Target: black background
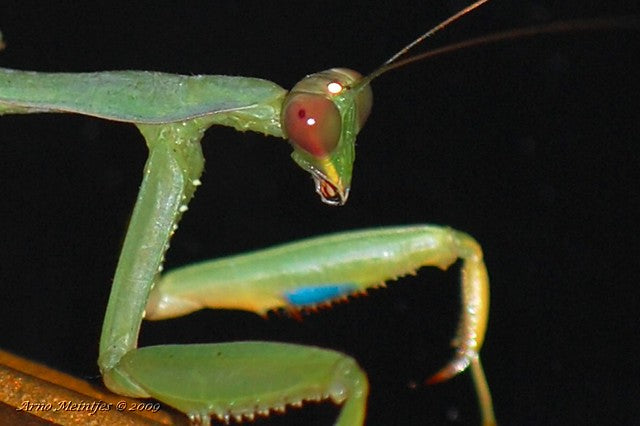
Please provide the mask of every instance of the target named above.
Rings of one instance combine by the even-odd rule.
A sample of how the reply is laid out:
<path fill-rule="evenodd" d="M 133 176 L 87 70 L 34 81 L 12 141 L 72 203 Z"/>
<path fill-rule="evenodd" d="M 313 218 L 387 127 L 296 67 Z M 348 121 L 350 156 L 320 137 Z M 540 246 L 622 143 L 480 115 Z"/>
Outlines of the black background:
<path fill-rule="evenodd" d="M 219 128 L 210 129 L 203 142 L 207 164 L 203 184 L 173 241 L 167 267 L 334 231 L 394 224 L 438 223 L 469 232 L 483 245 L 492 283 L 492 311 L 483 357 L 501 424 L 630 424 L 638 419 L 637 316 L 640 110 L 637 61 L 640 30 L 547 35 L 461 51 L 386 74 L 373 84 L 375 103 L 369 122 L 360 135 L 350 201 L 344 208 L 330 208 L 320 203 L 309 178 L 289 159 L 290 147 L 281 140 Z M 133 126 L 72 115 L 1 116 L 0 121 L 0 218 L 0 347 L 98 382 L 96 363 L 101 322 L 116 261 L 145 160 L 144 142 Z M 376 6 L 343 2 L 189 2 L 189 6 L 150 2 L 91 2 L 86 5 L 4 0 L 0 5 L 0 26 L 9 47 L 0 54 L 0 66 L 41 71 L 156 70 L 186 74 L 226 74 L 261 77 L 289 87 L 306 74 L 339 65 L 369 72 L 407 42 L 464 5 L 461 1 L 378 2 Z M 323 345 L 357 357 L 371 379 L 368 425 L 477 424 L 476 402 L 468 374 L 434 387 L 412 387 L 440 367 L 452 353 L 447 344 L 455 329 L 458 306 L 457 273 L 426 269 L 416 278 L 403 280 L 388 289 L 297 322 L 280 316 L 267 321 L 248 313 L 206 311 L 176 321 L 143 324 L 140 344 L 264 339 Z M 422 49 L 500 30 L 556 20 L 639 13 L 611 2 L 494 1 L 437 36 Z M 332 424 L 336 411 L 311 408 L 266 420 L 258 424 Z"/>

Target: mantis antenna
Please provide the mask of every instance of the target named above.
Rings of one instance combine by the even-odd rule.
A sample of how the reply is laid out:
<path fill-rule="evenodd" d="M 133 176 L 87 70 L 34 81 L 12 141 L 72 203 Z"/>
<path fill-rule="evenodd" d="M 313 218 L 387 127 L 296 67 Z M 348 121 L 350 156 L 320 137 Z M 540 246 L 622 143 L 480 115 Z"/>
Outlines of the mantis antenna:
<path fill-rule="evenodd" d="M 575 31 L 603 30 L 615 28 L 626 29 L 635 29 L 640 28 L 640 21 L 637 16 L 629 16 L 592 19 L 579 19 L 556 22 L 503 31 L 469 39 L 430 50 L 404 59 L 399 59 L 420 43 L 490 0 L 479 0 L 458 12 L 421 35 L 396 53 L 375 70 L 355 83 L 351 88 L 357 90 L 366 85 L 382 74 L 408 64 L 459 50 L 503 41 L 529 37 L 544 34 L 554 34 Z"/>
<path fill-rule="evenodd" d="M 366 85 L 374 79 L 385 72 L 398 67 L 402 65 L 396 65 L 395 61 L 399 58 L 407 53 L 414 47 L 420 43 L 464 16 L 474 10 L 478 8 L 490 0 L 479 0 L 456 13 L 427 31 L 401 49 L 384 62 L 382 65 L 368 75 L 361 79 L 354 87 L 355 88 Z M 412 61 L 402 63 L 403 65 L 407 63 L 414 62 Z"/>

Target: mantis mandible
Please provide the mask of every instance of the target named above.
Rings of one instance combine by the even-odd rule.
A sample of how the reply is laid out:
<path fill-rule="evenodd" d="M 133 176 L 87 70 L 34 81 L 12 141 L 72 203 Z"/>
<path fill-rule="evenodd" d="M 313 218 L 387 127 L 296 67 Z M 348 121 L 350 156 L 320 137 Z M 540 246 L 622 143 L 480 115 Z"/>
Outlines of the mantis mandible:
<path fill-rule="evenodd" d="M 331 188 L 328 189 L 331 190 Z M 321 189 L 322 189 L 322 188 L 321 187 Z"/>

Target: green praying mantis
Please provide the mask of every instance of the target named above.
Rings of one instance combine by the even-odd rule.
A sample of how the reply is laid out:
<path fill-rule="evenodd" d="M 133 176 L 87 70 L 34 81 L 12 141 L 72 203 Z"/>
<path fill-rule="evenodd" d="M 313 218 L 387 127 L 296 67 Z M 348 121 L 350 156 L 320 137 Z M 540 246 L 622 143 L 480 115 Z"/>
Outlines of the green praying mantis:
<path fill-rule="evenodd" d="M 174 135 L 174 140 L 178 140 L 180 137 L 184 137 L 186 142 L 193 133 L 198 133 L 201 128 L 206 126 L 211 123 L 207 123 L 206 120 L 201 117 L 195 117 L 193 121 L 194 128 L 189 128 L 189 126 L 190 125 L 184 126 L 188 128 L 184 129 L 182 127 L 174 128 L 163 121 L 168 119 L 165 118 L 161 119 L 162 125 L 155 123 L 144 125 L 144 124 L 140 126 L 143 133 L 148 140 L 151 139 L 162 140 L 162 133 L 154 133 L 157 129 L 163 130 L 169 133 L 173 133 Z M 344 202 L 347 195 L 346 191 L 342 188 L 334 183 L 330 180 L 323 180 L 325 178 L 330 178 L 332 175 L 331 170 L 331 164 L 327 165 L 322 165 L 328 171 L 319 175 L 316 173 L 314 176 L 316 177 L 318 184 L 318 189 L 322 196 L 328 201 L 336 203 L 340 203 Z M 305 162 L 308 158 L 309 154 L 313 155 L 312 151 L 315 151 L 315 148 L 311 148 L 307 149 L 297 150 L 299 157 L 299 163 L 305 167 L 313 172 L 317 172 L 319 167 L 313 164 L 309 165 L 312 162 Z M 244 302 L 240 301 L 241 297 L 237 295 L 232 296 L 234 297 L 229 297 L 229 306 L 233 306 L 239 308 L 249 309 L 246 305 L 232 305 L 232 303 L 252 303 L 254 296 L 250 296 L 251 301 Z M 238 117 L 231 116 L 223 118 L 235 122 L 233 123 L 241 122 L 246 123 L 251 120 L 244 116 Z M 314 297 L 308 295 L 310 294 L 290 292 L 288 295 L 290 299 L 288 304 L 291 304 L 291 299 L 293 295 L 293 301 L 297 297 L 311 297 L 311 300 L 316 300 L 312 298 Z M 179 214 L 182 208 L 181 206 L 185 204 L 178 203 L 179 197 L 175 199 L 176 203 L 170 207 Z M 224 296 L 216 296 L 216 301 L 214 301 L 216 307 L 222 307 L 224 303 Z M 135 111 L 124 114 L 135 114 L 143 110 L 148 104 L 144 103 L 135 108 Z M 168 152 L 163 155 L 162 153 L 157 154 L 157 158 L 161 158 L 157 161 L 167 161 L 166 158 L 172 154 Z M 307 247 L 303 244 L 302 246 L 294 246 L 293 248 L 289 248 L 290 251 L 300 252 L 304 251 L 303 249 Z M 292 348 L 294 347 L 284 347 L 277 346 L 278 348 L 282 348 L 286 349 L 285 354 L 291 354 L 295 353 L 297 349 Z M 344 407 L 345 410 L 354 406 L 353 402 L 359 402 L 348 399 Z M 382 233 L 373 235 L 363 234 L 367 241 L 374 240 L 375 235 L 383 236 Z M 236 88 L 233 88 L 233 100 L 238 100 L 240 91 Z M 190 152 L 183 153 L 185 157 L 184 161 L 190 161 L 193 157 L 190 156 L 194 153 Z M 326 286 L 329 287 L 329 292 L 334 291 L 339 291 L 342 289 L 338 286 Z M 129 340 L 135 340 L 135 333 L 131 333 L 127 331 L 123 334 L 129 335 Z M 159 248 L 163 247 L 166 243 L 162 244 L 157 242 L 153 242 L 155 243 L 149 245 Z M 209 369 L 205 363 L 204 369 L 208 371 L 213 370 L 220 372 L 219 369 L 214 366 Z M 319 244 L 322 246 L 324 244 L 333 244 L 331 240 L 321 240 Z M 342 253 L 348 252 L 352 249 L 348 245 L 346 245 L 341 248 L 343 249 Z M 155 275 L 157 268 L 148 267 L 149 272 L 147 273 Z M 198 167 L 189 162 L 187 168 L 191 170 L 194 170 Z M 358 84 L 347 83 L 352 85 L 349 90 L 355 92 L 358 88 L 354 88 Z M 216 395 L 220 395 L 222 393 L 217 391 L 219 389 L 211 389 L 211 393 Z M 236 414 L 232 411 L 226 411 L 225 412 L 223 408 L 221 412 L 223 417 L 229 413 Z M 280 262 L 276 265 L 280 265 L 275 269 L 280 269 L 284 268 L 285 262 Z M 334 167 L 338 176 L 342 173 L 346 173 L 346 170 L 344 169 L 339 173 L 337 167 Z M 262 100 L 257 103 L 261 106 L 268 104 L 268 102 Z M 216 94 L 210 97 L 214 98 L 212 99 L 222 98 L 222 95 Z M 119 321 L 130 322 L 130 318 L 123 319 L 118 319 L 113 321 Z M 195 371 L 193 368 L 193 364 L 189 361 L 189 371 Z M 274 305 L 267 305 L 267 308 L 262 309 L 266 309 L 274 307 L 281 306 L 281 305 L 276 304 Z M 173 77 L 167 76 L 157 75 L 161 82 L 163 77 L 166 77 L 169 79 Z M 352 234 L 356 241 L 363 237 L 362 235 L 358 237 L 356 234 Z M 89 89 L 85 90 L 79 89 L 80 94 L 84 93 L 88 93 Z M 344 271 L 338 271 L 338 275 L 343 276 L 347 273 Z M 258 352 L 263 349 L 266 350 L 268 349 L 268 345 L 262 346 L 261 344 L 261 349 L 258 350 Z M 327 257 L 327 262 L 335 263 L 331 257 Z M 260 310 L 261 306 L 252 306 L 251 309 Z M 107 340 L 107 344 L 103 342 L 102 346 L 108 348 L 110 345 Z M 351 125 L 357 123 L 357 120 L 354 120 L 351 116 Z M 192 184 L 198 178 L 187 179 Z M 266 297 L 259 300 L 267 300 L 273 296 L 266 295 Z M 247 387 L 254 391 L 256 390 L 254 386 L 249 385 Z M 109 354 L 108 354 L 101 357 L 101 358 L 105 359 L 109 358 Z M 343 411 L 342 416 L 348 415 L 351 413 Z M 140 270 L 140 268 L 131 266 L 130 269 Z M 311 288 L 315 289 L 320 286 L 312 286 L 304 288 Z M 166 365 L 160 368 L 161 371 L 167 369 Z M 442 235 L 451 235 L 446 230 Z M 129 259 L 135 258 L 140 256 L 131 256 L 127 258 Z M 239 269 L 242 271 L 249 272 L 249 269 Z M 132 296 L 123 296 L 122 299 L 130 298 Z M 152 217 L 160 217 L 155 212 Z M 170 197 L 161 196 L 161 198 L 165 199 L 169 199 Z M 132 219 L 132 230 L 135 225 L 135 223 Z M 251 264 L 257 263 L 257 260 L 252 261 L 250 260 Z M 254 359 L 260 355 L 258 354 L 253 354 Z M 185 411 L 194 410 L 191 408 L 187 407 Z M 314 251 L 313 257 L 319 256 L 316 254 L 318 253 Z M 341 417 L 341 421 L 347 422 L 349 420 L 346 420 Z M 261 128 L 260 131 L 272 131 Z M 167 279 L 170 279 L 171 275 L 166 275 Z M 142 118 L 136 118 L 136 120 L 142 121 Z M 175 136 L 180 134 L 186 135 L 188 136 Z M 324 297 L 320 292 L 320 295 L 315 297 Z M 225 383 L 225 390 L 227 387 L 229 383 Z M 150 147 L 152 152 L 156 148 Z M 209 349 L 216 348 L 209 345 Z M 278 116 L 280 114 L 271 114 L 274 116 Z M 119 358 L 120 355 L 116 355 L 115 358 Z M 155 377 L 156 373 L 150 373 Z M 242 389 L 243 393 L 248 389 Z M 343 128 L 347 128 L 346 127 L 343 122 Z M 169 187 L 169 185 L 160 185 L 163 186 Z M 109 318 L 107 318 L 106 324 L 108 323 Z M 141 373 L 135 373 L 138 374 L 146 374 L 143 372 Z M 252 378 L 254 373 L 255 372 L 251 372 Z M 340 142 L 335 146 L 340 146 Z M 321 146 L 321 148 L 326 149 L 326 147 Z M 249 279 L 243 276 L 243 280 L 245 279 Z M 342 283 L 345 281 L 340 281 L 337 283 Z M 117 337 L 112 337 L 112 339 L 117 339 Z M 353 249 L 355 252 L 360 250 Z M 291 368 L 290 363 L 287 367 Z M 321 284 L 330 284 L 324 282 Z M 160 299 L 165 296 L 159 296 Z M 118 328 L 117 325 L 112 328 Z M 268 380 L 264 380 L 264 382 L 269 382 Z M 209 414 L 203 414 L 203 417 Z M 352 424 L 350 422 L 343 424 Z M 257 121 L 263 122 L 262 119 Z M 188 269 L 183 272 L 187 273 Z M 192 81 L 196 79 L 192 79 L 188 81 Z M 346 164 L 341 164 L 339 165 L 343 166 Z M 148 166 L 146 170 L 150 170 Z M 130 352 L 128 348 L 126 352 Z M 343 358 L 339 358 L 337 359 L 343 360 Z M 118 361 L 118 369 L 119 365 L 120 361 Z M 220 346 L 221 349 L 225 346 Z M 126 249 L 126 242 L 125 244 L 125 251 Z M 119 375 L 123 373 L 118 372 Z M 132 373 L 127 372 L 128 375 Z M 233 389 L 226 389 L 230 391 Z M 202 412 L 206 411 L 204 408 Z M 147 93 L 143 90 L 140 91 Z M 270 266 L 265 264 L 266 267 Z M 346 406 L 351 403 L 352 405 Z M 11 105 L 15 105 L 15 101 L 14 103 Z M 183 131 L 185 133 L 179 133 Z M 312 145 L 315 147 L 318 145 Z M 173 223 L 173 220 L 169 221 Z M 312 244 L 316 244 L 313 241 Z M 160 262 L 157 259 L 156 262 Z M 363 267 L 358 269 L 364 269 Z M 190 280 L 184 280 L 188 282 Z M 281 301 L 275 303 L 281 303 Z M 294 349 L 292 352 L 290 349 Z M 109 370 L 108 366 L 106 370 Z M 107 372 L 107 376 L 110 374 Z M 318 382 L 322 382 L 319 379 Z M 118 384 L 113 386 L 119 386 Z M 248 415 L 244 416 L 248 418 Z M 354 423 L 358 423 L 355 420 Z M 39 76 L 35 78 L 40 78 Z M 216 124 L 221 124 L 220 122 Z M 155 152 L 160 152 L 159 150 Z M 167 228 L 165 226 L 165 231 Z M 145 281 L 150 281 L 149 279 Z M 319 284 L 318 282 L 314 284 Z M 280 289 L 280 294 L 282 291 Z M 141 297 L 140 299 L 145 299 Z M 182 278 L 179 279 L 182 281 Z M 249 375 L 249 372 L 246 373 Z M 356 381 L 351 382 L 355 383 Z M 237 124 L 233 124 L 234 126 Z M 321 157 L 325 157 L 324 155 Z M 364 379 L 360 379 L 361 381 Z M 173 382 L 171 385 L 173 386 Z M 358 127 L 358 125 L 355 126 Z M 151 162 L 151 156 L 150 159 Z M 118 280 L 115 281 L 118 282 Z M 304 305 L 304 303 L 301 304 Z"/>
<path fill-rule="evenodd" d="M 478 354 L 484 338 L 488 315 L 488 278 L 479 245 L 467 234 L 439 226 L 410 226 L 356 231 L 300 241 L 253 253 L 200 263 L 161 274 L 164 255 L 179 221 L 199 184 L 205 163 L 199 141 L 210 126 L 221 125 L 289 139 L 294 149 L 292 159 L 312 176 L 323 203 L 342 206 L 347 200 L 351 184 L 355 138 L 371 111 L 372 95 L 369 82 L 386 69 L 382 68 L 366 77 L 347 69 L 333 69 L 307 76 L 288 93 L 274 83 L 254 78 L 219 76 L 181 76 L 162 73 L 128 71 L 75 74 L 50 74 L 2 69 L 0 73 L 0 114 L 66 111 L 135 124 L 146 140 L 149 153 L 140 190 L 118 264 L 103 326 L 98 363 L 108 389 L 123 395 L 144 398 L 153 397 L 186 413 L 193 422 L 208 424 L 212 415 L 226 421 L 247 419 L 308 401 L 328 399 L 343 405 L 336 425 L 364 425 L 368 392 L 368 378 L 353 358 L 335 351 L 299 345 L 264 342 L 244 342 L 136 347 L 142 319 L 164 319 L 185 315 L 203 308 L 248 310 L 264 316 L 270 310 L 284 309 L 296 313 L 383 285 L 388 280 L 416 272 L 421 266 L 436 266 L 445 269 L 459 258 L 465 260 L 462 273 L 463 308 L 456 346 L 456 356 L 430 380 L 444 381 L 471 366 L 483 413 L 483 424 L 495 424 L 490 394 Z M 487 1 L 477 1 L 424 35 L 423 39 Z M 391 64 L 412 45 L 386 62 Z"/>

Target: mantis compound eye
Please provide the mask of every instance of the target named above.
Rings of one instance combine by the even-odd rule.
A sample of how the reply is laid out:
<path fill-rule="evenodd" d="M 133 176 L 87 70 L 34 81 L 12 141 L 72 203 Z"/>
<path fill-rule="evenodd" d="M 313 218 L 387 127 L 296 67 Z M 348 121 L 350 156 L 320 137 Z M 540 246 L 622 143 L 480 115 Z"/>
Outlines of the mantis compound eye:
<path fill-rule="evenodd" d="M 341 133 L 341 117 L 338 109 L 333 102 L 322 95 L 305 93 L 299 93 L 291 97 L 284 108 L 284 129 L 290 141 L 295 147 L 300 148 L 315 157 L 324 157 L 332 153 L 339 141 Z"/>
<path fill-rule="evenodd" d="M 357 71 L 341 68 L 335 68 L 307 76 L 295 85 L 286 97 L 281 114 L 282 129 L 284 134 L 294 148 L 292 158 L 301 168 L 311 174 L 315 182 L 316 190 L 323 202 L 332 205 L 343 205 L 348 198 L 354 157 L 355 138 L 365 121 L 371 108 L 372 99 L 371 90 L 366 83 L 360 84 L 362 77 Z"/>

